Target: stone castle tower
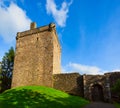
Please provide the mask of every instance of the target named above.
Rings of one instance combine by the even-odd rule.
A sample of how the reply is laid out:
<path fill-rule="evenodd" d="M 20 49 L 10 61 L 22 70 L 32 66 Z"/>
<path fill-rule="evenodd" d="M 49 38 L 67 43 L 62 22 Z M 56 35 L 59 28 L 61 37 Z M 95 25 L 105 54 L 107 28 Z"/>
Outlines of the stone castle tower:
<path fill-rule="evenodd" d="M 31 23 L 31 25 L 30 30 L 22 32 L 17 33 L 16 41 L 16 51 L 14 63 L 13 77 L 12 80 L 12 87 L 22 86 L 31 85 L 41 85 L 55 88 L 56 89 L 66 92 L 73 95 L 81 96 L 87 99 L 94 101 L 103 101 L 110 102 L 113 96 L 113 100 L 116 95 L 117 98 L 117 94 L 113 93 L 112 92 L 110 88 L 114 85 L 117 80 L 120 79 L 120 72 L 106 73 L 103 75 L 89 75 L 83 74 L 85 75 L 81 75 L 78 73 L 61 73 L 60 62 L 61 58 L 61 48 L 58 39 L 55 27 L 55 24 L 52 23 L 46 26 L 40 27 L 41 28 L 36 28 L 36 24 L 35 23 Z"/>
<path fill-rule="evenodd" d="M 52 23 L 46 26 L 40 27 L 41 28 L 36 28 L 36 24 L 35 23 L 31 23 L 30 30 L 22 32 L 18 32 L 17 34 L 16 41 L 16 51 L 14 65 L 13 76 L 12 83 L 12 87 L 22 86 L 29 85 L 42 85 L 50 87 L 53 87 L 53 74 L 58 74 L 61 72 L 60 61 L 61 53 L 61 49 L 59 41 L 57 35 L 55 27 L 55 24 Z"/>

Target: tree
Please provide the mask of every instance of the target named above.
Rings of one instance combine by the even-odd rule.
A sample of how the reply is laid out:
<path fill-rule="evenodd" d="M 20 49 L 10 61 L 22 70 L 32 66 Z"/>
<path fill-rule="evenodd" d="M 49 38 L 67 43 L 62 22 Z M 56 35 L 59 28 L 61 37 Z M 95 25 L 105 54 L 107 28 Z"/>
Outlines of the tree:
<path fill-rule="evenodd" d="M 119 78 L 113 86 L 112 89 L 113 93 L 114 93 L 118 96 L 118 100 L 120 103 L 120 80 Z"/>
<path fill-rule="evenodd" d="M 1 61 L 0 64 L 0 92 L 1 90 L 1 83 L 2 85 L 1 76 L 2 69 L 1 66 Z"/>
<path fill-rule="evenodd" d="M 118 79 L 114 85 L 112 89 L 113 91 L 117 93 L 117 91 L 120 97 L 120 79 Z"/>
<path fill-rule="evenodd" d="M 6 54 L 5 52 L 5 56 L 4 54 L 1 64 L 1 70 L 0 74 L 1 84 L 1 92 L 5 91 L 6 90 L 11 88 L 12 74 L 13 72 L 14 58 L 15 55 L 13 47 L 12 46 Z"/>

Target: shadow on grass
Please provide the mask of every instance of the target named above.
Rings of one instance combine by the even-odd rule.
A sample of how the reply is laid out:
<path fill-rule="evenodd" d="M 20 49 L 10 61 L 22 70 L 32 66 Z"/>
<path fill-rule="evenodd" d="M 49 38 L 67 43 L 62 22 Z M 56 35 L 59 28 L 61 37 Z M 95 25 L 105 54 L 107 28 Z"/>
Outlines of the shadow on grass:
<path fill-rule="evenodd" d="M 88 102 L 84 100 L 79 98 L 80 97 L 71 96 L 64 98 L 58 97 L 60 98 L 49 96 L 48 95 L 33 91 L 32 90 L 24 89 L 18 91 L 18 90 L 13 89 L 13 90 L 10 91 L 12 92 L 7 92 L 3 93 L 1 97 L 0 98 L 0 108 L 80 108 L 82 106 L 87 104 Z"/>

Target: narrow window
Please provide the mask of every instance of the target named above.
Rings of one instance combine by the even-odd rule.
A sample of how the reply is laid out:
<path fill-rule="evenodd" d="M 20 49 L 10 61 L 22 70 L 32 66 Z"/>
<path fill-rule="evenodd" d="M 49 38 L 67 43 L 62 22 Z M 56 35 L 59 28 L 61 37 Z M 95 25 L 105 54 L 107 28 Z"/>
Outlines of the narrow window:
<path fill-rule="evenodd" d="M 37 36 L 37 40 L 38 42 L 38 38 Z"/>

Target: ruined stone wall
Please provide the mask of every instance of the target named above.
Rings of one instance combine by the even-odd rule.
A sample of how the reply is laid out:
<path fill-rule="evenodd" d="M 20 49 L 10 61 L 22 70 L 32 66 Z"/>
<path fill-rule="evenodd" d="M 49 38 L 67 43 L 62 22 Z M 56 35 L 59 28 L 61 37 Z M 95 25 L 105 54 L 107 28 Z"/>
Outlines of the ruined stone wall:
<path fill-rule="evenodd" d="M 106 75 L 109 75 L 110 85 L 111 87 L 115 84 L 118 79 L 120 79 L 120 72 L 112 72 L 110 73 L 106 73 Z"/>
<path fill-rule="evenodd" d="M 80 74 L 76 73 L 67 73 L 69 74 L 65 73 L 67 74 L 54 74 L 53 77 L 54 81 L 53 79 L 54 82 L 53 87 L 56 89 L 66 92 L 70 94 L 76 95 L 83 96 L 83 78 Z"/>
<path fill-rule="evenodd" d="M 109 101 L 111 99 L 110 92 L 109 80 L 107 76 L 105 75 L 83 75 L 84 89 L 84 97 L 87 99 L 92 100 L 92 91 L 91 91 L 93 86 L 96 84 L 100 85 L 101 86 L 103 91 L 103 95 L 104 101 Z"/>
<path fill-rule="evenodd" d="M 57 65 L 60 65 L 59 62 L 60 62 L 59 57 L 57 58 L 53 66 L 53 64 L 54 58 L 53 60 L 55 54 L 53 54 L 58 52 L 56 51 L 55 53 L 54 49 L 54 45 L 58 42 L 54 43 L 54 38 L 52 38 L 56 36 L 53 36 L 55 30 L 55 26 L 51 27 L 49 26 L 46 26 L 42 27 L 33 29 L 35 28 L 33 28 L 30 30 L 23 32 L 21 32 L 17 34 L 16 51 L 14 65 L 13 77 L 12 82 L 12 87 L 28 85 L 42 85 L 52 87 L 53 85 L 52 75 L 54 71 L 54 65 L 56 65 L 55 63 L 57 63 Z M 59 68 L 57 72 L 60 72 Z M 56 49 L 57 51 L 57 48 Z M 56 69 L 57 71 L 57 68 Z"/>
<path fill-rule="evenodd" d="M 112 73 L 107 73 L 105 74 L 109 76 L 110 85 L 110 88 L 112 88 L 117 81 L 119 78 L 120 80 L 120 72 L 110 72 Z M 112 100 L 118 101 L 119 100 L 120 102 L 120 100 L 117 93 L 116 93 L 111 90 L 111 96 Z"/>

